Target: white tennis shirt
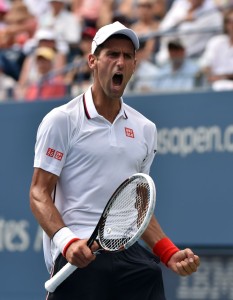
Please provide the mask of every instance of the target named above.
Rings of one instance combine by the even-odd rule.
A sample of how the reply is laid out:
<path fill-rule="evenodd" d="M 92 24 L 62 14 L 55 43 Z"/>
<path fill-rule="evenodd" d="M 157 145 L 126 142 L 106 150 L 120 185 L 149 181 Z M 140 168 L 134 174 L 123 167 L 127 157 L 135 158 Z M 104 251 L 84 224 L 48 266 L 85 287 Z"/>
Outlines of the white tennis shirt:
<path fill-rule="evenodd" d="M 94 104 L 90 87 L 85 94 L 77 97 L 66 104 L 56 108 L 46 115 L 39 126 L 35 148 L 34 167 L 43 169 L 59 176 L 56 190 L 55 203 L 66 225 L 80 238 L 88 238 L 94 229 L 107 202 L 118 186 L 128 177 L 135 173 L 142 172 L 148 174 L 157 148 L 157 133 L 155 124 L 134 109 L 127 105 L 121 100 L 121 109 L 113 124 L 98 114 Z M 53 262 L 58 254 L 57 249 L 52 249 Z M 50 246 L 48 242 L 45 251 L 45 259 Z"/>

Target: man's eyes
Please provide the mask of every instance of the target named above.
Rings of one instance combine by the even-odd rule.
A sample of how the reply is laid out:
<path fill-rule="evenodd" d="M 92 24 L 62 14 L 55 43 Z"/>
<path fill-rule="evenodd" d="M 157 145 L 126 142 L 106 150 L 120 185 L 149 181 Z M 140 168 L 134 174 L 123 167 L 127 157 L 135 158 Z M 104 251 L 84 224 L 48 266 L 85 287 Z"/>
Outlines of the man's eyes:
<path fill-rule="evenodd" d="M 121 54 L 117 52 L 112 52 L 108 54 L 110 55 L 108 56 L 115 58 L 119 57 Z M 125 59 L 133 59 L 133 55 L 128 53 L 125 53 L 124 56 Z"/>
<path fill-rule="evenodd" d="M 115 52 L 113 52 L 108 54 L 110 55 L 108 56 L 115 57 L 119 56 L 119 53 Z"/>

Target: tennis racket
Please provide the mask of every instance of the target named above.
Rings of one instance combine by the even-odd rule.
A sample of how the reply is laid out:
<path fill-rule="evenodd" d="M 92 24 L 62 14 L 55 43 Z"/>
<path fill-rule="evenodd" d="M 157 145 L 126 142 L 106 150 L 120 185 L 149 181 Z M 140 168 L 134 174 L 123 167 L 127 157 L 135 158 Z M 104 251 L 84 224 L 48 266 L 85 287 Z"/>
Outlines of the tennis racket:
<path fill-rule="evenodd" d="M 149 175 L 141 173 L 137 173 L 128 178 L 119 186 L 110 199 L 105 207 L 103 212 L 96 227 L 88 241 L 87 244 L 90 248 L 97 238 L 100 248 L 94 253 L 96 254 L 102 251 L 118 252 L 128 248 L 138 240 L 146 229 L 154 212 L 156 199 L 156 191 L 154 183 L 152 179 Z M 57 287 L 70 275 L 78 268 L 68 262 L 63 268 L 50 279 L 45 282 L 45 289 L 49 292 L 54 292 Z"/>

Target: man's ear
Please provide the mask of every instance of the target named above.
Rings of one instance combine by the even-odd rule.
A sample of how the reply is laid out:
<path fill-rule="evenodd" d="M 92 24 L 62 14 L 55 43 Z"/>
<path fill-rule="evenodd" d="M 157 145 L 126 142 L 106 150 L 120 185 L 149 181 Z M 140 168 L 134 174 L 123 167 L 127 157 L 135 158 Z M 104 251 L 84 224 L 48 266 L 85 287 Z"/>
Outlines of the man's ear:
<path fill-rule="evenodd" d="M 94 70 L 96 65 L 97 57 L 95 55 L 91 54 L 89 54 L 88 59 L 88 64 L 91 70 Z"/>

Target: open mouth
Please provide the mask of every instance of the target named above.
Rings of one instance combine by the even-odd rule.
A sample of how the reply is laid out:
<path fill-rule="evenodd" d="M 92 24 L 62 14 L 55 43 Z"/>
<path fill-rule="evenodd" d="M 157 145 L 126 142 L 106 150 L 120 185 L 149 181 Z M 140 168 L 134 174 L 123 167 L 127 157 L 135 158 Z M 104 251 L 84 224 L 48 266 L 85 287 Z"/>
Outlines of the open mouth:
<path fill-rule="evenodd" d="M 115 74 L 112 79 L 113 80 L 113 84 L 119 86 L 122 84 L 123 80 L 123 75 L 121 74 Z"/>

